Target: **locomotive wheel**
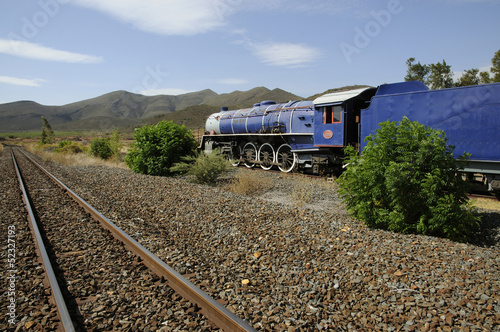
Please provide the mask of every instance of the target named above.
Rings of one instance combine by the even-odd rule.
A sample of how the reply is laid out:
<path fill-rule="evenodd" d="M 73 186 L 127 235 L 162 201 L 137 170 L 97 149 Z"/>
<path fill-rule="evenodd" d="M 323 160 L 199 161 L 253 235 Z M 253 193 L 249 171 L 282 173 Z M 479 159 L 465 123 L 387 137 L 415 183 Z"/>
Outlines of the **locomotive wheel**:
<path fill-rule="evenodd" d="M 250 161 L 254 161 L 257 160 L 257 150 L 256 146 L 252 143 L 246 143 L 243 149 L 243 156 L 245 160 L 244 165 L 248 168 L 252 168 L 256 165 Z"/>
<path fill-rule="evenodd" d="M 284 144 L 279 147 L 277 151 L 276 160 L 279 165 L 278 168 L 283 172 L 287 173 L 291 171 L 295 168 L 297 160 L 296 154 L 292 152 L 291 151 L 291 146 L 287 144 Z"/>
<path fill-rule="evenodd" d="M 262 163 L 261 165 L 262 169 L 266 170 L 270 170 L 271 169 L 273 165 L 271 164 L 274 162 L 275 154 L 274 148 L 268 143 L 264 143 L 259 149 L 258 156 L 259 154 L 259 159 Z"/>
<path fill-rule="evenodd" d="M 227 154 L 227 158 L 230 162 L 232 166 L 236 167 L 240 165 L 241 153 L 240 148 L 238 147 L 233 147 L 229 153 Z"/>

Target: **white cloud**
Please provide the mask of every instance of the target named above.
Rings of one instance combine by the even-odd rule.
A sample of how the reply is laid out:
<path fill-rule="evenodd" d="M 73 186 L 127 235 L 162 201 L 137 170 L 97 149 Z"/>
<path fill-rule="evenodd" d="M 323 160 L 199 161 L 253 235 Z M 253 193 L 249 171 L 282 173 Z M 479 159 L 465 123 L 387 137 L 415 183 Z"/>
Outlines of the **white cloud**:
<path fill-rule="evenodd" d="M 165 35 L 193 35 L 215 30 L 226 25 L 226 19 L 231 15 L 239 11 L 275 11 L 279 14 L 286 11 L 336 14 L 357 6 L 361 0 L 337 0 L 333 1 L 311 0 L 306 1 L 300 0 L 176 0 L 66 0 L 71 3 L 107 14 L 133 26 L 140 30 Z"/>
<path fill-rule="evenodd" d="M 222 84 L 233 85 L 237 85 L 246 84 L 248 81 L 244 79 L 232 78 L 227 78 L 225 79 L 221 79 L 217 81 L 218 83 Z"/>
<path fill-rule="evenodd" d="M 269 65 L 275 66 L 296 67 L 301 67 L 318 59 L 321 55 L 321 51 L 315 48 L 303 44 L 285 43 L 254 43 L 252 42 L 247 45 L 261 61 Z"/>
<path fill-rule="evenodd" d="M 122 21 L 130 24 L 143 31 L 156 33 L 166 35 L 193 35 L 210 31 L 225 25 L 223 18 L 233 12 L 240 0 L 136 0 L 73 0 L 72 2 L 81 6 L 102 12 L 117 18 Z"/>
<path fill-rule="evenodd" d="M 65 62 L 72 63 L 98 63 L 103 61 L 103 58 L 99 57 L 55 49 L 29 42 L 9 39 L 0 39 L 0 53 L 27 58 L 49 61 Z"/>
<path fill-rule="evenodd" d="M 41 86 L 40 82 L 45 82 L 45 80 L 39 79 L 26 79 L 13 77 L 5 76 L 0 76 L 0 83 L 4 83 L 14 85 L 24 86 L 33 87 L 39 87 Z"/>
<path fill-rule="evenodd" d="M 138 93 L 146 96 L 165 95 L 179 95 L 189 93 L 195 91 L 173 88 L 165 88 L 161 89 L 151 89 L 139 91 Z"/>
<path fill-rule="evenodd" d="M 328 1 L 320 0 L 310 0 L 306 1 L 300 0 L 254 0 L 246 2 L 243 5 L 245 10 L 277 10 L 281 12 L 290 11 L 305 13 L 309 12 L 310 13 L 336 14 L 344 12 L 350 9 L 359 7 L 363 2 L 363 0 L 332 0 Z"/>

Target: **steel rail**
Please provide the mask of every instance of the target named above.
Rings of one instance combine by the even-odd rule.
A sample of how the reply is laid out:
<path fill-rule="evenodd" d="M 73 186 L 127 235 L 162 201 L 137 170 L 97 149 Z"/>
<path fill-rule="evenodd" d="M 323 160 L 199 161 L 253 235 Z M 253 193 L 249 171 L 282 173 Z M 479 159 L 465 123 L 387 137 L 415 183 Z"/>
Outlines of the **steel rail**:
<path fill-rule="evenodd" d="M 122 242 L 133 252 L 143 260 L 144 264 L 159 276 L 163 276 L 168 282 L 169 286 L 187 300 L 198 305 L 206 318 L 225 331 L 257 331 L 242 319 L 230 311 L 172 268 L 126 233 L 75 193 L 53 175 L 31 158 L 23 153 L 32 163 L 38 167 L 62 188 L 90 214 L 107 229 L 110 230 L 113 236 Z"/>
<path fill-rule="evenodd" d="M 53 269 L 39 229 L 37 223 L 28 195 L 27 191 L 14 154 L 13 149 L 11 149 L 14 167 L 17 175 L 28 215 L 28 218 L 30 222 L 30 227 L 32 231 L 39 256 L 41 259 L 52 291 L 52 295 L 56 305 L 59 317 L 63 326 L 64 330 L 68 332 L 76 330 L 70 315 Z"/>

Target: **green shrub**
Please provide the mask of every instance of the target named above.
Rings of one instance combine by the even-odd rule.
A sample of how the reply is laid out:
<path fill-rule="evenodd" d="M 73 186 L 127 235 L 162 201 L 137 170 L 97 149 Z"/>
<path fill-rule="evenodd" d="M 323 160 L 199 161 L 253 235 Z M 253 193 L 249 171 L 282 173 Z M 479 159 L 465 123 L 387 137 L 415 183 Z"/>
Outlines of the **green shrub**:
<path fill-rule="evenodd" d="M 121 161 L 121 152 L 122 144 L 121 144 L 118 130 L 114 130 L 109 140 L 110 150 L 111 150 L 114 161 L 118 163 L 119 162 Z"/>
<path fill-rule="evenodd" d="M 90 155 L 94 156 L 95 157 L 99 157 L 103 159 L 107 159 L 112 156 L 113 153 L 110 146 L 109 139 L 105 138 L 96 138 L 91 141 L 90 150 Z"/>
<path fill-rule="evenodd" d="M 76 154 L 85 152 L 89 149 L 80 143 L 69 141 L 71 140 L 66 140 L 62 141 L 59 141 L 57 147 L 52 151 L 56 153 L 69 154 Z"/>
<path fill-rule="evenodd" d="M 125 163 L 135 172 L 145 174 L 167 176 L 174 174 L 170 169 L 175 163 L 181 162 L 181 158 L 193 154 L 197 144 L 193 137 L 192 133 L 184 126 L 178 125 L 170 121 L 162 121 L 155 125 L 145 126 L 136 130 L 134 134 L 135 141 L 132 145 L 132 148 L 125 157 Z"/>
<path fill-rule="evenodd" d="M 464 153 L 457 162 L 453 157 L 454 146 L 448 145 L 444 133 L 405 118 L 400 122 L 382 122 L 376 133 L 366 138 L 367 145 L 359 156 L 352 147 L 346 148 L 346 160 L 347 168 L 338 181 L 341 195 L 345 201 L 348 209 L 355 217 L 363 221 L 370 227 L 379 228 L 404 233 L 416 233 L 449 238 L 453 240 L 466 241 L 468 234 L 478 228 L 478 219 L 467 199 L 467 183 L 460 174 L 469 156 Z"/>
<path fill-rule="evenodd" d="M 177 163 L 169 169 L 173 172 L 176 172 L 193 176 L 194 178 L 194 182 L 201 184 L 214 184 L 220 175 L 230 168 L 230 162 L 222 155 L 214 150 L 212 153 L 207 155 L 203 152 L 198 153 L 196 156 L 187 156 L 182 158 L 183 162 L 181 163 Z"/>
<path fill-rule="evenodd" d="M 58 149 L 60 149 L 68 145 L 71 145 L 72 143 L 72 141 L 68 140 L 62 140 L 64 141 L 59 141 L 57 144 L 57 146 L 55 150 L 54 151 L 56 151 Z"/>

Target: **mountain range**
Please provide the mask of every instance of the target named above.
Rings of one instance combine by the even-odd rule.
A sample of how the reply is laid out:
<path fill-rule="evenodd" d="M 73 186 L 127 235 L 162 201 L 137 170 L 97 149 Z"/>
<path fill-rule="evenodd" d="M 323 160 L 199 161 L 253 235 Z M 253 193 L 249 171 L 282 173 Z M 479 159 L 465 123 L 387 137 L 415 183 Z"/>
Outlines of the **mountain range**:
<path fill-rule="evenodd" d="M 207 116 L 224 106 L 235 108 L 249 107 L 258 102 L 265 100 L 274 100 L 278 102 L 284 102 L 303 99 L 302 98 L 280 89 L 270 90 L 264 87 L 259 87 L 246 91 L 236 91 L 225 94 L 219 94 L 209 89 L 175 96 L 169 95 L 146 96 L 125 91 L 116 91 L 94 98 L 60 106 L 50 106 L 42 105 L 32 101 L 22 101 L 0 104 L 0 132 L 11 132 L 34 131 L 40 130 L 42 124 L 41 116 L 45 117 L 49 122 L 54 130 L 64 131 L 83 130 L 105 130 L 118 127 L 123 128 L 132 128 L 139 125 L 153 123 L 163 119 L 171 120 L 184 124 L 189 128 L 198 128 L 203 125 Z"/>

